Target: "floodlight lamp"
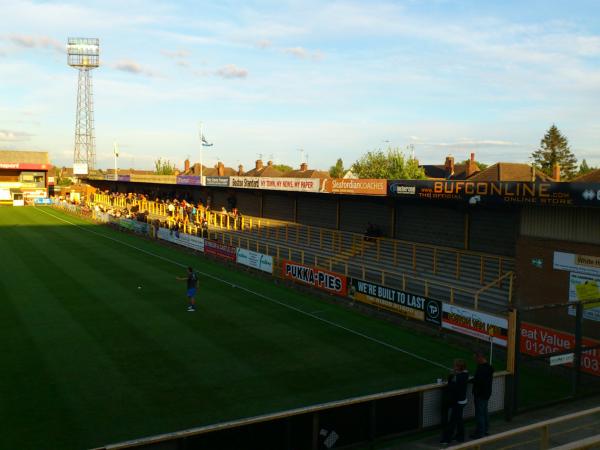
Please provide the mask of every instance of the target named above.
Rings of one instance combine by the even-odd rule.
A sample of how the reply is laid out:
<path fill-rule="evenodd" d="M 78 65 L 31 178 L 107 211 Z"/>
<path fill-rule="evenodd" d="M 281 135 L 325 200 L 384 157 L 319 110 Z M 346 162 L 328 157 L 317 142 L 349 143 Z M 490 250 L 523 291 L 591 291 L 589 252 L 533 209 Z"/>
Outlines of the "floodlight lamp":
<path fill-rule="evenodd" d="M 81 69 L 92 69 L 99 66 L 99 38 L 68 38 L 67 50 L 68 56 L 68 64 L 69 66 Z"/>

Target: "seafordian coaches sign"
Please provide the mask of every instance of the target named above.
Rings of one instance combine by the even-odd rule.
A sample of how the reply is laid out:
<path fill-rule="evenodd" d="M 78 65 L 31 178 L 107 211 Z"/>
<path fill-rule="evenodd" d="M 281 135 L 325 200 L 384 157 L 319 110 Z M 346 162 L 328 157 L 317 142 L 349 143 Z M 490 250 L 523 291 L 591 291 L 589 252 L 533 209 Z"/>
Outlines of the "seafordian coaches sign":
<path fill-rule="evenodd" d="M 507 346 L 508 326 L 508 322 L 506 318 L 493 315 L 446 303 L 443 303 L 443 308 L 442 327 L 459 333 L 474 337 L 481 340 L 488 341 L 492 339 L 495 344 L 505 347 Z"/>
<path fill-rule="evenodd" d="M 332 272 L 327 271 L 316 267 L 308 266 L 290 261 L 284 260 L 282 263 L 282 277 L 290 279 L 303 284 L 310 285 L 333 294 L 344 296 L 347 294 L 347 280 L 345 276 Z"/>
<path fill-rule="evenodd" d="M 411 318 L 431 323 L 435 325 L 441 326 L 442 308 L 441 302 L 418 295 L 369 282 L 362 280 L 352 278 L 350 281 L 349 296 L 359 301 L 389 309 Z"/>

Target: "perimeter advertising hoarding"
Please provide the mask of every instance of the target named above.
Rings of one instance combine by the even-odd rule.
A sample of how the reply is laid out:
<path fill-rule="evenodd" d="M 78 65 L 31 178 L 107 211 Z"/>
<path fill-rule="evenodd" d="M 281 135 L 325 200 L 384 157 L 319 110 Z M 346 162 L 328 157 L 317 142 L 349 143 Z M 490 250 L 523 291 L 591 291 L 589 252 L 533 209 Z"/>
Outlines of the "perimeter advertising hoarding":
<path fill-rule="evenodd" d="M 472 204 L 525 204 L 548 205 L 570 205 L 600 207 L 600 183 L 529 182 L 501 181 L 467 181 L 399 180 L 390 180 L 388 184 L 388 191 L 390 195 L 398 197 L 431 200 L 451 200 L 465 202 Z"/>
<path fill-rule="evenodd" d="M 492 337 L 495 344 L 505 347 L 507 346 L 508 326 L 508 322 L 506 318 L 501 317 L 446 303 L 442 304 L 442 328 L 448 329 L 463 334 L 482 340 L 489 342 Z"/>
<path fill-rule="evenodd" d="M 159 239 L 187 247 L 197 251 L 204 252 L 204 247 L 205 241 L 203 238 L 191 235 L 166 228 L 160 227 L 157 232 L 157 236 Z"/>
<path fill-rule="evenodd" d="M 50 164 L 24 163 L 4 163 L 0 162 L 0 169 L 9 169 L 32 170 L 48 170 L 53 166 Z M 87 164 L 86 167 L 87 170 Z"/>
<path fill-rule="evenodd" d="M 351 278 L 349 283 L 348 296 L 362 302 L 390 309 L 408 317 L 441 326 L 442 306 L 440 301 L 413 294 L 405 291 L 399 290 L 358 279 Z"/>
<path fill-rule="evenodd" d="M 520 334 L 520 352 L 534 356 L 541 356 L 575 349 L 575 337 L 571 334 L 529 323 L 522 322 Z M 588 351 L 583 352 L 581 356 L 581 370 L 600 377 L 600 349 L 593 349 Z M 582 346 L 587 347 L 599 346 L 600 342 L 582 337 Z"/>
<path fill-rule="evenodd" d="M 232 261 L 236 261 L 236 248 L 231 246 L 219 243 L 215 241 L 205 240 L 204 243 L 204 251 L 206 254 L 210 254 L 226 260 Z"/>
<path fill-rule="evenodd" d="M 183 175 L 177 175 L 176 182 L 176 184 L 185 185 L 201 185 L 201 181 L 199 176 Z"/>
<path fill-rule="evenodd" d="M 223 187 L 228 187 L 230 183 L 229 177 L 221 176 L 206 176 L 204 177 L 205 181 L 204 183 L 206 186 Z"/>
<path fill-rule="evenodd" d="M 383 179 L 324 179 L 322 181 L 321 192 L 324 192 L 337 194 L 360 195 L 387 195 L 387 180 Z"/>
<path fill-rule="evenodd" d="M 269 273 L 273 274 L 273 258 L 270 256 L 264 254 L 249 250 L 240 248 L 236 248 L 236 262 L 239 264 Z"/>
<path fill-rule="evenodd" d="M 320 187 L 320 179 L 312 178 L 290 178 L 268 177 L 245 177 L 235 176 L 230 178 L 230 187 L 251 189 L 274 190 L 290 191 L 313 192 L 318 192 Z"/>
<path fill-rule="evenodd" d="M 322 269 L 286 260 L 282 260 L 282 277 L 304 284 L 309 285 L 333 294 L 343 296 L 347 296 L 347 278 L 343 275 L 332 272 Z"/>

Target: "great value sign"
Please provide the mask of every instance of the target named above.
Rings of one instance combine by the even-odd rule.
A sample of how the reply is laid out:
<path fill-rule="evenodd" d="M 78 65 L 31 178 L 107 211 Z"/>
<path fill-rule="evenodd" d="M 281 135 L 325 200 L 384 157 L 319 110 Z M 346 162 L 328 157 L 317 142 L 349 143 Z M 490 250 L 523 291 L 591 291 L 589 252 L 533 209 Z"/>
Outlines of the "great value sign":
<path fill-rule="evenodd" d="M 541 356 L 573 350 L 575 349 L 575 337 L 571 334 L 529 323 L 522 322 L 520 333 L 520 352 L 535 356 Z M 581 353 L 581 370 L 600 377 L 600 349 L 593 349 Z M 583 347 L 592 347 L 600 344 L 600 342 L 583 337 L 582 342 Z"/>
<path fill-rule="evenodd" d="M 273 271 L 273 259 L 271 256 L 245 249 L 237 248 L 236 257 L 236 262 L 239 264 L 254 268 L 265 272 L 272 273 Z"/>
<path fill-rule="evenodd" d="M 466 308 L 447 303 L 443 303 L 442 310 L 442 327 L 453 331 L 480 339 L 489 342 L 492 338 L 494 343 L 506 347 L 507 345 L 508 323 L 506 318 L 484 313 Z"/>
<path fill-rule="evenodd" d="M 322 182 L 321 192 L 324 192 L 338 194 L 361 195 L 386 195 L 387 191 L 387 180 L 383 179 L 324 179 Z"/>
<path fill-rule="evenodd" d="M 359 301 L 390 309 L 406 316 L 419 320 L 428 322 L 440 326 L 441 324 L 442 309 L 441 302 L 408 292 L 383 286 L 362 280 L 351 278 L 349 285 L 349 296 Z"/>
<path fill-rule="evenodd" d="M 211 254 L 220 258 L 231 261 L 236 261 L 236 248 L 214 241 L 206 240 L 204 242 L 204 252 L 207 254 Z"/>
<path fill-rule="evenodd" d="M 282 265 L 282 277 L 304 284 L 309 285 L 334 294 L 344 296 L 347 294 L 347 280 L 345 276 L 332 272 L 327 271 L 316 267 L 308 266 L 290 261 L 283 260 Z"/>
<path fill-rule="evenodd" d="M 252 177 L 245 177 L 235 176 L 230 178 L 230 187 L 253 189 L 276 190 L 310 192 L 318 192 L 320 187 L 320 179 L 306 178 Z"/>

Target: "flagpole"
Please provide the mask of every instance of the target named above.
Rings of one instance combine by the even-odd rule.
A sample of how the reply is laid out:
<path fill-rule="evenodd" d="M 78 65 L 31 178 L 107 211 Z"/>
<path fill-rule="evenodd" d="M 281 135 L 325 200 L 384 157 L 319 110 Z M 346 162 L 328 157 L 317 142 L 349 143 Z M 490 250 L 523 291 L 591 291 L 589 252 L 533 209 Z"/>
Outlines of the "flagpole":
<path fill-rule="evenodd" d="M 200 147 L 200 182 L 202 186 L 203 184 L 203 157 L 202 159 L 203 155 L 202 149 L 203 151 L 202 130 L 202 122 L 199 122 L 199 127 Z"/>
<path fill-rule="evenodd" d="M 114 167 L 115 173 L 114 178 L 116 182 L 118 180 L 117 169 L 117 161 L 118 155 L 117 144 L 115 140 L 114 145 Z"/>

